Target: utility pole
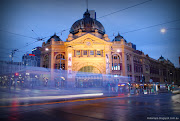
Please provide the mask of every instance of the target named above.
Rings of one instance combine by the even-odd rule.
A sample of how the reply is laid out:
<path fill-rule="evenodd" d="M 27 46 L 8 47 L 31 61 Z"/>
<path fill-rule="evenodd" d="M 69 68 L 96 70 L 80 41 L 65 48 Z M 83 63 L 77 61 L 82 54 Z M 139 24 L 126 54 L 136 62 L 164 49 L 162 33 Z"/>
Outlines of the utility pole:
<path fill-rule="evenodd" d="M 13 62 L 13 58 L 16 51 L 18 51 L 18 49 L 14 49 L 13 51 L 12 49 L 11 56 L 11 65 Z"/>
<path fill-rule="evenodd" d="M 13 51 L 12 49 L 11 56 L 11 76 L 10 77 L 12 77 L 13 71 L 12 67 L 14 66 L 12 66 L 13 62 L 13 58 L 16 51 L 18 51 L 18 49 L 14 49 Z M 9 91 L 11 91 L 11 85 L 12 81 L 11 78 L 10 78 L 9 87 Z M 15 79 L 15 81 L 16 81 L 16 80 Z"/>

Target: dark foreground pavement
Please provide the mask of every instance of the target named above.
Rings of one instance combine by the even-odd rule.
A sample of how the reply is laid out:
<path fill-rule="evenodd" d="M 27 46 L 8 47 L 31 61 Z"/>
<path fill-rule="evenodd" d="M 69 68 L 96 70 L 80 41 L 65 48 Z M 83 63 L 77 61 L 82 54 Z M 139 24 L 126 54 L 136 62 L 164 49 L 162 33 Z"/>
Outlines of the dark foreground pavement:
<path fill-rule="evenodd" d="M 0 121 L 6 120 L 13 121 L 98 121 L 102 120 L 123 121 L 143 121 L 147 120 L 149 121 L 154 120 L 152 121 L 159 120 L 157 121 L 164 120 L 172 120 L 176 121 L 180 120 L 180 95 L 173 95 L 169 93 L 163 93 L 165 94 L 151 95 L 143 95 L 129 96 L 121 94 L 119 97 L 109 97 L 107 98 L 103 97 L 101 98 L 72 100 L 70 101 L 51 102 L 47 103 L 41 103 L 33 105 L 23 105 L 17 106 L 15 101 L 11 107 L 0 107 Z"/>

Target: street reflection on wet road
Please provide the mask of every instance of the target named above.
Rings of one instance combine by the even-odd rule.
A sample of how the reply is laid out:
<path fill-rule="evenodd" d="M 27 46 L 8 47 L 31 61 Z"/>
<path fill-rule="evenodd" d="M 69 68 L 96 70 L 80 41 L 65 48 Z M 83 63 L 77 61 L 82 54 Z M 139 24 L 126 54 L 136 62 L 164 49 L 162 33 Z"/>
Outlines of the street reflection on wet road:
<path fill-rule="evenodd" d="M 20 120 L 25 121 L 35 121 L 39 120 L 50 121 L 92 121 L 107 120 L 120 121 L 118 120 L 125 121 L 135 121 L 135 120 L 139 121 L 150 120 L 146 118 L 149 117 L 173 117 L 180 118 L 180 103 L 177 101 L 180 99 L 180 95 L 174 95 L 167 93 L 165 94 L 151 95 L 147 95 L 131 96 L 119 95 L 119 97 L 116 97 L 96 99 L 87 100 L 85 99 L 67 102 L 59 103 L 48 104 L 44 105 L 20 106 L 18 107 L 14 106 L 16 102 L 11 106 L 13 107 L 8 107 L 0 108 L 1 112 L 0 120 L 9 120 L 16 121 Z"/>

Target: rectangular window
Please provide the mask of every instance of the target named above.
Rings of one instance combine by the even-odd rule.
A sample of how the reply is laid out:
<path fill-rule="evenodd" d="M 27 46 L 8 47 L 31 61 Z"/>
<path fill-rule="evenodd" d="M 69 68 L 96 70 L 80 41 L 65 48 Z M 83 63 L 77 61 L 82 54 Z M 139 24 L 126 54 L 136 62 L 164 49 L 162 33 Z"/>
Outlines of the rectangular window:
<path fill-rule="evenodd" d="M 76 55 L 80 55 L 80 50 L 77 50 L 76 53 Z"/>
<path fill-rule="evenodd" d="M 94 51 L 92 49 L 90 52 L 90 55 L 94 55 Z"/>
<path fill-rule="evenodd" d="M 120 70 L 120 64 L 118 64 L 118 70 Z"/>
<path fill-rule="evenodd" d="M 101 51 L 97 51 L 97 55 L 101 55 Z"/>
<path fill-rule="evenodd" d="M 118 66 L 117 68 L 117 63 L 114 63 L 114 70 L 117 70 Z"/>
<path fill-rule="evenodd" d="M 84 50 L 83 53 L 83 55 L 87 55 L 87 50 Z"/>
<path fill-rule="evenodd" d="M 146 71 L 148 71 L 148 65 L 145 66 Z"/>

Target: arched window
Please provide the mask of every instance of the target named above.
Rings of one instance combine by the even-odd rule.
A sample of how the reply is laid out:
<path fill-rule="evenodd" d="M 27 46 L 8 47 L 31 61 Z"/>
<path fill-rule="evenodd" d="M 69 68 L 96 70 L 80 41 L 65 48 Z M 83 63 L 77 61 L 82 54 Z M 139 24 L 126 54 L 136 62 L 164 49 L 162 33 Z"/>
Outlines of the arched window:
<path fill-rule="evenodd" d="M 65 59 L 64 55 L 60 54 L 59 53 L 56 57 L 56 59 Z"/>
<path fill-rule="evenodd" d="M 65 70 L 65 58 L 63 54 L 58 54 L 56 57 L 55 65 L 55 69 L 60 69 Z"/>
<path fill-rule="evenodd" d="M 114 59 L 120 59 L 119 55 L 114 55 Z M 113 59 L 113 56 L 112 57 Z"/>
<path fill-rule="evenodd" d="M 112 56 L 112 70 L 121 70 L 121 67 L 120 64 L 121 66 L 120 62 L 121 64 L 120 56 L 116 54 L 115 54 L 113 55 Z"/>

